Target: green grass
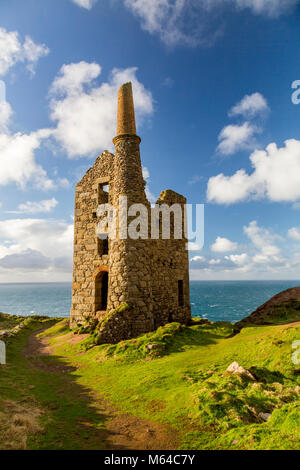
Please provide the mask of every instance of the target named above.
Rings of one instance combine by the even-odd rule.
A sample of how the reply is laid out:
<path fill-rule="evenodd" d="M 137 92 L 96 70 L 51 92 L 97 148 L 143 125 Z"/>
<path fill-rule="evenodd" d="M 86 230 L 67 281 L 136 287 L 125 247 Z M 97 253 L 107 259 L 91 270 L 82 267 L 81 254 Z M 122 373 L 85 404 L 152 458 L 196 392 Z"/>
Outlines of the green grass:
<path fill-rule="evenodd" d="M 265 319 L 267 323 L 274 324 L 281 324 L 293 322 L 300 321 L 300 300 L 291 300 L 289 301 L 283 302 L 280 304 L 272 307 L 268 315 Z"/>
<path fill-rule="evenodd" d="M 106 448 L 107 433 L 105 427 L 106 419 L 97 408 L 103 396 L 122 412 L 170 426 L 180 435 L 181 449 L 300 449 L 300 415 L 299 410 L 300 368 L 292 363 L 292 342 L 300 339 L 300 325 L 249 326 L 233 337 L 233 326 L 226 322 L 206 323 L 199 322 L 189 328 L 173 323 L 160 328 L 156 332 L 114 345 L 91 346 L 89 339 L 84 339 L 76 344 L 69 342 L 70 336 L 66 321 L 57 323 L 40 336 L 47 336 L 54 351 L 53 356 L 39 358 L 40 368 L 33 367 L 32 361 L 22 355 L 29 333 L 41 327 L 41 322 L 32 320 L 12 341 L 8 348 L 8 365 L 0 374 L 1 401 L 10 400 L 30 406 L 35 405 L 42 413 L 38 420 L 43 430 L 39 433 L 29 432 L 27 449 L 77 449 Z M 234 361 L 250 370 L 256 382 L 228 374 L 225 369 Z M 265 422 L 259 417 L 259 413 L 271 413 L 270 421 Z"/>
<path fill-rule="evenodd" d="M 261 311 L 258 313 L 253 314 L 237 323 L 236 324 L 237 327 L 243 327 L 249 325 L 253 322 L 255 324 L 268 325 L 277 325 L 291 323 L 300 321 L 300 300 L 289 300 L 265 309 L 266 310 Z"/>
<path fill-rule="evenodd" d="M 23 321 L 24 321 L 25 317 L 0 313 L 0 331 L 5 330 L 9 330 L 13 328 Z"/>
<path fill-rule="evenodd" d="M 106 433 L 99 434 L 99 430 L 104 429 L 105 420 L 90 403 L 88 397 L 90 392 L 76 382 L 76 376 L 72 375 L 72 368 L 67 368 L 64 359 L 56 356 L 55 358 L 49 357 L 41 358 L 37 364 L 22 354 L 25 348 L 30 334 L 45 327 L 52 327 L 52 333 L 58 335 L 67 332 L 66 322 L 57 323 L 57 320 L 41 320 L 27 319 L 25 328 L 14 337 L 6 340 L 7 352 L 7 366 L 1 366 L 0 375 L 0 449 L 7 449 L 90 449 L 105 448 Z M 43 365 L 53 367 L 53 372 L 43 371 Z"/>
<path fill-rule="evenodd" d="M 158 357 L 163 356 L 172 352 L 179 352 L 202 345 L 208 344 L 212 344 L 218 339 L 232 335 L 233 331 L 233 326 L 227 322 L 218 322 L 214 323 L 206 322 L 205 326 L 203 325 L 199 328 L 200 324 L 189 327 L 184 326 L 179 323 L 171 323 L 159 328 L 154 332 L 146 334 L 134 339 L 120 342 L 114 345 L 103 345 L 98 349 L 103 352 L 106 357 L 116 357 L 122 360 L 133 361 L 148 357 Z M 95 346 L 93 334 L 81 344 L 87 350 Z"/>
<path fill-rule="evenodd" d="M 299 390 L 300 380 L 299 369 L 291 362 L 292 342 L 300 337 L 300 325 L 260 326 L 245 328 L 237 335 L 232 337 L 233 327 L 228 323 L 221 323 L 184 327 L 176 323 L 160 328 L 155 332 L 130 341 L 124 341 L 116 345 L 105 345 L 94 347 L 85 352 L 87 340 L 75 346 L 67 343 L 56 347 L 57 354 L 64 356 L 68 362 L 77 366 L 76 379 L 82 386 L 90 388 L 107 397 L 122 411 L 147 419 L 170 425 L 180 432 L 182 440 L 182 449 L 228 449 L 232 448 L 249 449 L 294 449 L 300 447 L 300 435 Z M 227 374 L 226 369 L 233 361 L 237 361 L 244 367 L 250 370 L 257 380 L 254 382 Z M 258 416 L 262 413 L 271 413 L 271 419 L 266 423 Z M 158 344 L 154 349 L 147 349 L 152 344 Z M 52 337 L 52 345 L 57 341 Z"/>

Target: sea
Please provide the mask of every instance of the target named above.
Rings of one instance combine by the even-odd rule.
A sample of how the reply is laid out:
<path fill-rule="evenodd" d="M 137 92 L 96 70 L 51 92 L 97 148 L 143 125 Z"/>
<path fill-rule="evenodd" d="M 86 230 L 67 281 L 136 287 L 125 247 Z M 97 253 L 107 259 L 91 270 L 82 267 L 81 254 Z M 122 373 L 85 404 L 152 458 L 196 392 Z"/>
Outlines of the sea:
<path fill-rule="evenodd" d="M 212 321 L 228 321 L 234 323 L 249 315 L 254 310 L 273 296 L 283 290 L 300 285 L 300 281 L 191 281 L 190 288 L 192 315 L 208 319 Z M 46 315 L 52 317 L 69 317 L 71 302 L 71 283 L 33 283 L 11 284 L 0 284 L 0 312 L 25 316 L 36 315 Z"/>

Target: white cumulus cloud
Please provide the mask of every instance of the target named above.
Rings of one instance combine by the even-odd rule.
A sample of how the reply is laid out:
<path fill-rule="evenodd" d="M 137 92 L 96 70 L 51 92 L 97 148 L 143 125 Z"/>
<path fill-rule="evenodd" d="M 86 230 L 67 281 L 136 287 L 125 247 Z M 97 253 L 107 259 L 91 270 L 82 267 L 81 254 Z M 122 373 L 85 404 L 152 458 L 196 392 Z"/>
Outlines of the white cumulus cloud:
<path fill-rule="evenodd" d="M 269 108 L 266 100 L 262 94 L 257 92 L 250 95 L 245 95 L 240 102 L 239 102 L 234 106 L 232 108 L 228 113 L 230 117 L 241 115 L 247 119 L 252 118 L 257 115 L 264 113 L 269 110 Z"/>
<path fill-rule="evenodd" d="M 207 200 L 210 202 L 214 202 L 220 204 L 230 204 L 245 200 L 249 196 L 252 185 L 250 180 L 248 176 L 244 170 L 238 170 L 233 176 L 229 177 L 225 176 L 224 174 L 220 174 L 209 179 L 207 187 Z"/>
<path fill-rule="evenodd" d="M 67 153 L 70 158 L 92 155 L 106 148 L 112 149 L 112 139 L 115 135 L 116 129 L 117 102 L 116 98 L 119 87 L 126 82 L 131 81 L 133 86 L 137 123 L 138 127 L 146 116 L 150 116 L 153 112 L 153 99 L 151 94 L 136 77 L 137 67 L 122 69 L 113 69 L 108 82 L 104 82 L 99 87 L 95 82 L 101 72 L 101 67 L 94 63 L 81 62 L 63 66 L 53 83 L 51 90 L 52 98 L 50 105 L 51 109 L 51 119 L 58 123 L 53 135 Z"/>
<path fill-rule="evenodd" d="M 218 236 L 214 244 L 210 245 L 212 246 L 210 247 L 211 251 L 220 253 L 225 252 L 232 251 L 236 251 L 238 247 L 237 243 L 230 241 L 229 239 Z"/>
<path fill-rule="evenodd" d="M 165 44 L 173 46 L 178 45 L 196 46 L 198 45 L 211 46 L 223 32 L 220 19 L 224 20 L 222 13 L 227 9 L 234 13 L 244 10 L 248 11 L 256 15 L 263 15 L 267 17 L 277 17 L 282 14 L 291 11 L 294 6 L 300 1 L 298 0 L 182 0 L 122 0 L 122 2 L 129 11 L 140 21 L 142 29 L 153 35 L 157 35 Z M 80 7 L 90 10 L 98 0 L 71 0 Z"/>
<path fill-rule="evenodd" d="M 246 149 L 253 148 L 254 143 L 253 136 L 261 130 L 248 122 L 246 122 L 241 125 L 229 125 L 223 128 L 219 135 L 218 139 L 220 143 L 218 144 L 217 151 L 223 155 L 230 155 L 240 150 L 244 150 Z"/>
<path fill-rule="evenodd" d="M 4 101 L 5 102 L 0 102 L 0 133 L 3 132 L 8 132 L 8 130 L 11 118 L 13 114 L 13 111 L 9 103 Z"/>
<path fill-rule="evenodd" d="M 0 186 L 2 186 L 14 183 L 23 188 L 29 183 L 37 188 L 45 191 L 59 188 L 60 187 L 65 188 L 69 187 L 69 181 L 65 178 L 58 178 L 55 180 L 50 179 L 42 166 L 37 163 L 35 153 L 42 145 L 53 133 L 53 129 L 40 129 L 27 134 L 21 132 L 11 133 L 9 128 L 13 110 L 8 102 L 1 102 L 0 107 Z"/>
<path fill-rule="evenodd" d="M 6 282 L 24 282 L 30 272 L 30 282 L 54 282 L 70 280 L 71 276 L 72 268 L 73 230 L 73 225 L 69 224 L 64 221 L 52 219 L 9 219 L 0 222 L 0 254 L 0 280 Z"/>
<path fill-rule="evenodd" d="M 60 270 L 70 271 L 72 263 L 73 235 L 73 224 L 69 224 L 63 221 L 52 219 L 37 219 L 30 218 L 26 219 L 11 219 L 0 221 L 0 239 L 9 241 L 9 245 L 3 243 L 0 247 L 0 266 L 7 268 L 15 269 L 19 267 L 21 269 L 25 267 L 35 272 L 38 263 L 41 262 L 43 268 L 52 266 L 54 270 L 56 265 L 60 265 Z M 34 265 L 30 265 L 34 258 Z"/>
<path fill-rule="evenodd" d="M 227 255 L 226 254 L 225 259 L 230 261 L 236 265 L 238 266 L 242 266 L 246 264 L 248 262 L 249 258 L 248 254 L 247 253 L 244 253 L 240 254 L 235 254 Z"/>
<path fill-rule="evenodd" d="M 300 228 L 294 227 L 290 229 L 289 228 L 288 234 L 289 238 L 290 238 L 298 242 L 300 242 Z"/>
<path fill-rule="evenodd" d="M 43 129 L 29 134 L 16 133 L 12 135 L 10 134 L 0 134 L 0 186 L 15 183 L 21 187 L 25 187 L 30 180 L 36 188 L 47 190 L 54 189 L 55 185 L 53 181 L 47 177 L 46 171 L 35 161 L 35 152 L 41 145 L 42 141 L 50 135 L 50 130 Z"/>
<path fill-rule="evenodd" d="M 39 59 L 49 54 L 49 50 L 47 46 L 43 44 L 38 44 L 34 42 L 30 36 L 26 36 L 24 43 L 21 42 L 17 31 L 8 31 L 4 28 L 0 28 L 0 76 L 4 76 L 17 62 L 25 63 L 27 68 L 33 76 L 36 65 Z"/>
<path fill-rule="evenodd" d="M 287 246 L 287 240 L 265 227 L 261 226 L 255 221 L 251 221 L 249 224 L 243 227 L 243 231 L 250 242 L 244 245 L 243 252 L 222 254 L 224 244 L 221 239 L 220 245 L 221 245 L 218 258 L 211 257 L 195 256 L 191 260 L 191 277 L 194 279 L 226 279 L 291 279 L 291 272 L 293 277 L 299 277 L 300 269 L 300 253 L 294 250 L 289 253 Z M 300 228 L 294 228 L 289 231 L 289 237 L 300 242 Z M 229 246 L 231 244 L 224 243 Z"/>
<path fill-rule="evenodd" d="M 125 6 L 140 20 L 142 28 L 149 33 L 158 35 L 163 42 L 168 45 L 187 45 L 191 46 L 202 45 L 211 45 L 222 32 L 220 25 L 220 18 L 224 9 L 239 10 L 247 10 L 255 14 L 275 17 L 289 10 L 299 2 L 296 0 L 195 0 L 124 0 Z"/>
<path fill-rule="evenodd" d="M 57 95 L 62 95 L 75 96 L 84 92 L 84 85 L 91 85 L 94 79 L 96 79 L 101 73 L 101 67 L 96 63 L 89 63 L 82 61 L 82 62 L 65 65 L 62 66 L 58 75 L 55 79 L 52 85 L 51 90 L 52 94 Z"/>
<path fill-rule="evenodd" d="M 251 241 L 255 248 L 257 248 L 259 251 L 255 259 L 259 261 L 263 259 L 266 261 L 270 258 L 274 258 L 274 256 L 276 261 L 281 250 L 276 244 L 276 240 L 280 240 L 279 236 L 271 233 L 269 230 L 259 226 L 257 221 L 252 221 L 249 225 L 244 227 L 244 232 Z"/>
<path fill-rule="evenodd" d="M 190 261 L 193 262 L 200 262 L 198 261 L 203 262 L 205 261 L 205 257 L 201 256 L 195 256 L 193 257 L 192 257 Z"/>
<path fill-rule="evenodd" d="M 152 203 L 155 203 L 157 199 L 153 193 L 151 191 L 149 184 L 151 180 L 150 179 L 150 173 L 147 167 L 143 167 L 142 169 L 143 173 L 143 178 L 145 179 L 146 183 L 146 185 L 145 190 L 147 199 Z"/>
<path fill-rule="evenodd" d="M 53 199 L 38 201 L 28 201 L 25 203 L 20 204 L 17 211 L 10 211 L 10 212 L 18 214 L 28 214 L 47 213 L 51 212 L 58 204 L 58 202 L 55 198 L 51 198 Z"/>
<path fill-rule="evenodd" d="M 207 193 L 207 197 L 208 201 L 223 204 L 230 204 L 249 199 L 267 198 L 271 201 L 283 202 L 295 202 L 300 199 L 300 141 L 293 139 L 285 141 L 285 146 L 279 149 L 275 143 L 269 144 L 265 150 L 256 150 L 250 156 L 250 160 L 253 168 L 253 172 L 249 174 L 243 169 L 239 170 L 232 176 L 226 176 L 222 174 L 210 178 L 208 182 Z"/>

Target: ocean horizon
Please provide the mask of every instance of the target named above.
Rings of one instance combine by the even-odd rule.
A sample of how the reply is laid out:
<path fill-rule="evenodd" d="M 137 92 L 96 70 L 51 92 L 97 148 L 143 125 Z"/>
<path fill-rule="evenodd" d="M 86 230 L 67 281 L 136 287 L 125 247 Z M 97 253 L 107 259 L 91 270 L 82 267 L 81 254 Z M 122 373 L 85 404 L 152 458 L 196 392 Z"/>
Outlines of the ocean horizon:
<path fill-rule="evenodd" d="M 190 281 L 190 295 L 192 312 L 192 316 L 199 316 L 214 321 L 228 321 L 234 323 L 249 315 L 253 311 L 276 294 L 286 289 L 300 285 L 300 281 L 291 281 Z M 63 282 L 59 283 L 0 283 L 0 312 L 24 316 L 37 315 L 44 315 L 65 318 L 69 316 L 71 304 L 71 282 Z"/>

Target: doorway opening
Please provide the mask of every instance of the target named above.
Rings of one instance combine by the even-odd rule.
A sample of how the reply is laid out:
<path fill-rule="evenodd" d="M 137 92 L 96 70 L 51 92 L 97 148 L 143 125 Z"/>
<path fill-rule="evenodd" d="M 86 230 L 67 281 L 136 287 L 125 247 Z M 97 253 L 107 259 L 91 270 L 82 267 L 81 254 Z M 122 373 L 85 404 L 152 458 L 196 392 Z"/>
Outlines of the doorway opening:
<path fill-rule="evenodd" d="M 105 271 L 104 272 L 100 272 L 97 276 L 95 282 L 95 311 L 106 311 L 107 309 L 108 297 L 108 289 L 109 273 Z"/>
<path fill-rule="evenodd" d="M 178 305 L 181 307 L 185 306 L 184 305 L 184 297 L 183 284 L 183 280 L 178 280 Z"/>

